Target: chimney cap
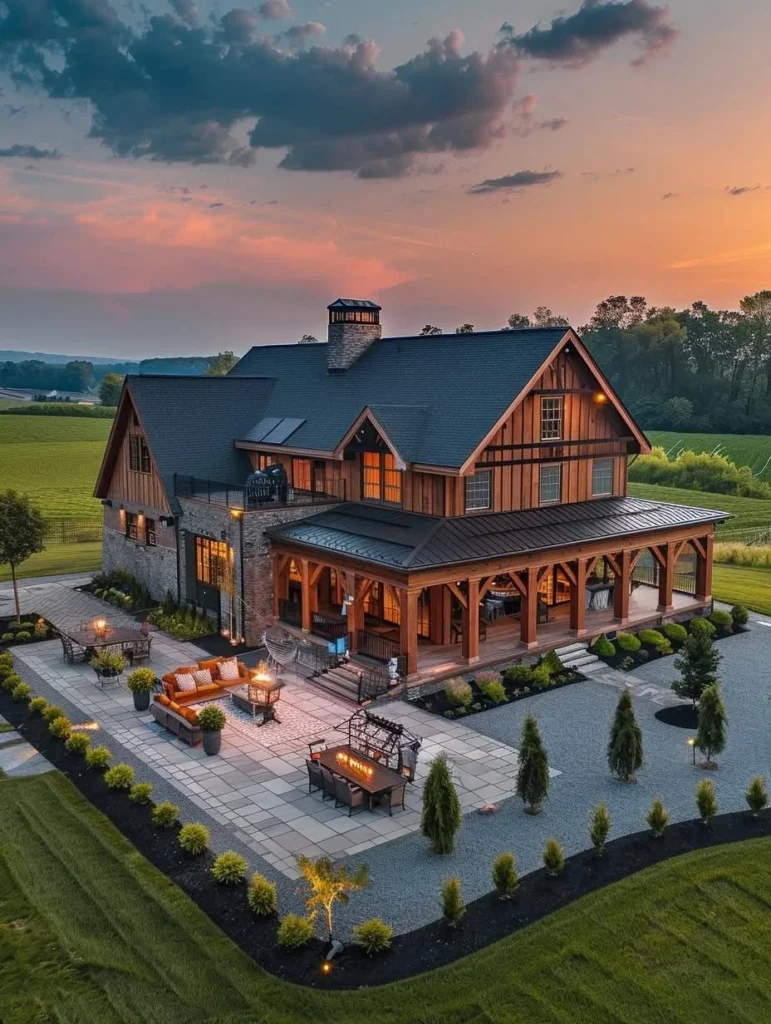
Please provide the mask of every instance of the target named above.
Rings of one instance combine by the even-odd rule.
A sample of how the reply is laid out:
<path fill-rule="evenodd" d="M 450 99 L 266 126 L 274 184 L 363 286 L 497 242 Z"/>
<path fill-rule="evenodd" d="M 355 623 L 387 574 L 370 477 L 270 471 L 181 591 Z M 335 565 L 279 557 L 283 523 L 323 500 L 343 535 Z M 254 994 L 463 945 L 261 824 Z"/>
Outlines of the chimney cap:
<path fill-rule="evenodd" d="M 379 311 L 383 308 L 373 301 L 350 298 L 337 298 L 335 301 L 328 305 L 327 310 L 345 310 L 356 309 L 375 310 Z"/>

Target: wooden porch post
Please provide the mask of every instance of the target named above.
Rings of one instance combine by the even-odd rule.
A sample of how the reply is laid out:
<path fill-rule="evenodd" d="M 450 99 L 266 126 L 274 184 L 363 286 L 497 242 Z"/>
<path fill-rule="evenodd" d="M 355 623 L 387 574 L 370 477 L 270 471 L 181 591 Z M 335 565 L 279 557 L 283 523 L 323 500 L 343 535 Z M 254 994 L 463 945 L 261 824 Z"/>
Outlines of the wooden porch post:
<path fill-rule="evenodd" d="M 673 605 L 673 585 L 675 562 L 675 543 L 668 542 L 661 546 L 664 557 L 664 564 L 660 567 L 659 576 L 659 600 L 658 607 L 659 611 L 669 611 Z"/>
<path fill-rule="evenodd" d="M 587 560 L 579 557 L 573 564 L 575 568 L 575 583 L 571 583 L 570 620 L 570 628 L 578 637 L 586 632 L 586 594 Z"/>
<path fill-rule="evenodd" d="M 479 661 L 479 615 L 480 611 L 479 594 L 480 580 L 469 578 L 467 582 L 467 606 L 464 610 L 464 622 L 462 652 L 463 656 L 469 664 L 474 664 Z"/>
<path fill-rule="evenodd" d="M 280 601 L 282 597 L 281 584 L 281 572 L 282 556 L 273 551 L 271 558 L 272 568 L 272 612 L 274 620 L 278 621 L 280 617 Z"/>
<path fill-rule="evenodd" d="M 696 576 L 696 598 L 706 603 L 712 598 L 712 580 L 713 558 L 714 535 L 710 534 L 703 538 L 692 542 L 697 557 Z"/>
<path fill-rule="evenodd" d="M 400 634 L 400 649 L 405 661 L 405 675 L 415 674 L 418 668 L 418 605 L 419 591 L 401 590 L 400 595 L 401 599 Z"/>
<path fill-rule="evenodd" d="M 358 648 L 358 617 L 356 595 L 357 582 L 355 573 L 345 573 L 343 586 L 344 592 L 344 601 L 347 595 L 354 597 L 352 602 L 346 604 L 346 620 L 348 632 L 348 648 L 351 653 L 355 653 Z"/>
<path fill-rule="evenodd" d="M 453 643 L 452 632 L 452 594 L 447 584 L 441 585 L 441 604 L 442 626 L 442 637 L 440 643 L 443 645 L 449 645 Z"/>
<path fill-rule="evenodd" d="M 311 598 L 310 575 L 310 567 L 308 559 L 300 558 L 301 585 L 302 611 L 302 620 L 301 624 L 304 632 L 310 632 L 312 620 Z"/>
<path fill-rule="evenodd" d="M 525 587 L 526 591 L 522 599 L 521 622 L 521 641 L 528 647 L 536 646 L 537 640 L 538 579 L 538 567 L 530 567 L 526 570 L 525 579 Z"/>
<path fill-rule="evenodd" d="M 619 555 L 616 561 L 617 567 L 620 571 L 616 575 L 614 590 L 614 618 L 622 624 L 628 622 L 630 597 L 630 575 L 631 551 L 623 550 Z"/>

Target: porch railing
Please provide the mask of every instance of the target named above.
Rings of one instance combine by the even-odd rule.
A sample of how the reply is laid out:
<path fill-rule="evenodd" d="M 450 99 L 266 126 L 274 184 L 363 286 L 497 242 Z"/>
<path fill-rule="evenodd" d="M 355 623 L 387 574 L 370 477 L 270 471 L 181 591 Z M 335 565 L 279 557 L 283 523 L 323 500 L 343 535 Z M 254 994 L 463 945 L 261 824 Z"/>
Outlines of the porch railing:
<path fill-rule="evenodd" d="M 357 647 L 359 653 L 378 661 L 387 662 L 392 658 L 399 657 L 400 651 L 399 643 L 382 635 L 365 630 L 357 630 Z"/>
<path fill-rule="evenodd" d="M 282 598 L 279 602 L 279 619 L 287 624 L 298 627 L 302 627 L 302 612 L 301 605 L 297 602 Z"/>
<path fill-rule="evenodd" d="M 306 489 L 288 486 L 281 492 L 277 492 L 271 495 L 271 500 L 263 502 L 254 502 L 247 498 L 247 490 L 245 486 L 186 475 L 174 474 L 174 492 L 176 497 L 188 497 L 214 504 L 249 511 L 287 507 L 293 507 L 339 503 L 346 500 L 345 480 L 315 477 L 312 489 Z"/>
<path fill-rule="evenodd" d="M 656 565 L 637 565 L 633 571 L 632 577 L 634 581 L 658 587 L 659 581 L 660 566 Z M 673 591 L 694 595 L 696 590 L 696 580 L 694 574 L 682 573 L 673 573 Z"/>
<path fill-rule="evenodd" d="M 335 667 L 339 662 L 339 656 L 330 654 L 324 646 L 311 642 L 304 642 L 298 647 L 297 661 L 299 665 L 309 670 L 312 677 L 323 673 Z"/>
<path fill-rule="evenodd" d="M 311 632 L 315 635 L 326 640 L 331 641 L 336 640 L 347 635 L 347 624 L 345 620 L 330 617 L 314 611 L 312 618 Z"/>
<path fill-rule="evenodd" d="M 363 670 L 359 672 L 357 701 L 360 705 L 365 702 L 373 700 L 387 692 L 389 688 L 390 679 L 386 669 L 375 668 L 370 670 Z"/>

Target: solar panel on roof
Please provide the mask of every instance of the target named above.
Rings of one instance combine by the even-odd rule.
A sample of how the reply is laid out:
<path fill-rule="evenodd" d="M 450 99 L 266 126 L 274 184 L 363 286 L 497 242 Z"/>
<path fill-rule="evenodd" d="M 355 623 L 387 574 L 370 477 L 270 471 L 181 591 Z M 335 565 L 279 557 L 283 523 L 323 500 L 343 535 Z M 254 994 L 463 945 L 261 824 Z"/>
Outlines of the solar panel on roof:
<path fill-rule="evenodd" d="M 246 434 L 246 440 L 257 442 L 264 440 L 267 434 L 275 428 L 281 421 L 281 417 L 264 417 Z"/>
<path fill-rule="evenodd" d="M 259 440 L 272 444 L 281 444 L 285 441 L 305 422 L 304 418 L 288 418 L 283 418 L 265 435 Z"/>

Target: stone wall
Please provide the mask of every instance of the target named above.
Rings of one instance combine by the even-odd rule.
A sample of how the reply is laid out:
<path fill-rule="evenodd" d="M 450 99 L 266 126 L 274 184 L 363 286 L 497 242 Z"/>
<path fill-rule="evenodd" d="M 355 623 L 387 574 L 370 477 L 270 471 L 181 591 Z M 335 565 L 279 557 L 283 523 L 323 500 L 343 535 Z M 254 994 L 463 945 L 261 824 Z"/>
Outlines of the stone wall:
<path fill-rule="evenodd" d="M 156 518 L 157 546 L 148 546 L 141 540 L 133 540 L 125 535 L 125 525 L 120 510 L 105 506 L 104 513 L 103 555 L 102 566 L 106 573 L 120 568 L 131 573 L 148 588 L 152 598 L 161 601 L 169 590 L 175 596 L 177 592 L 177 559 L 175 531 L 173 527 L 163 527 Z"/>
<path fill-rule="evenodd" d="M 382 334 L 382 326 L 378 324 L 344 323 L 329 324 L 328 331 L 327 366 L 329 370 L 342 371 L 353 365 L 367 348 L 375 341 L 379 340 Z"/>

